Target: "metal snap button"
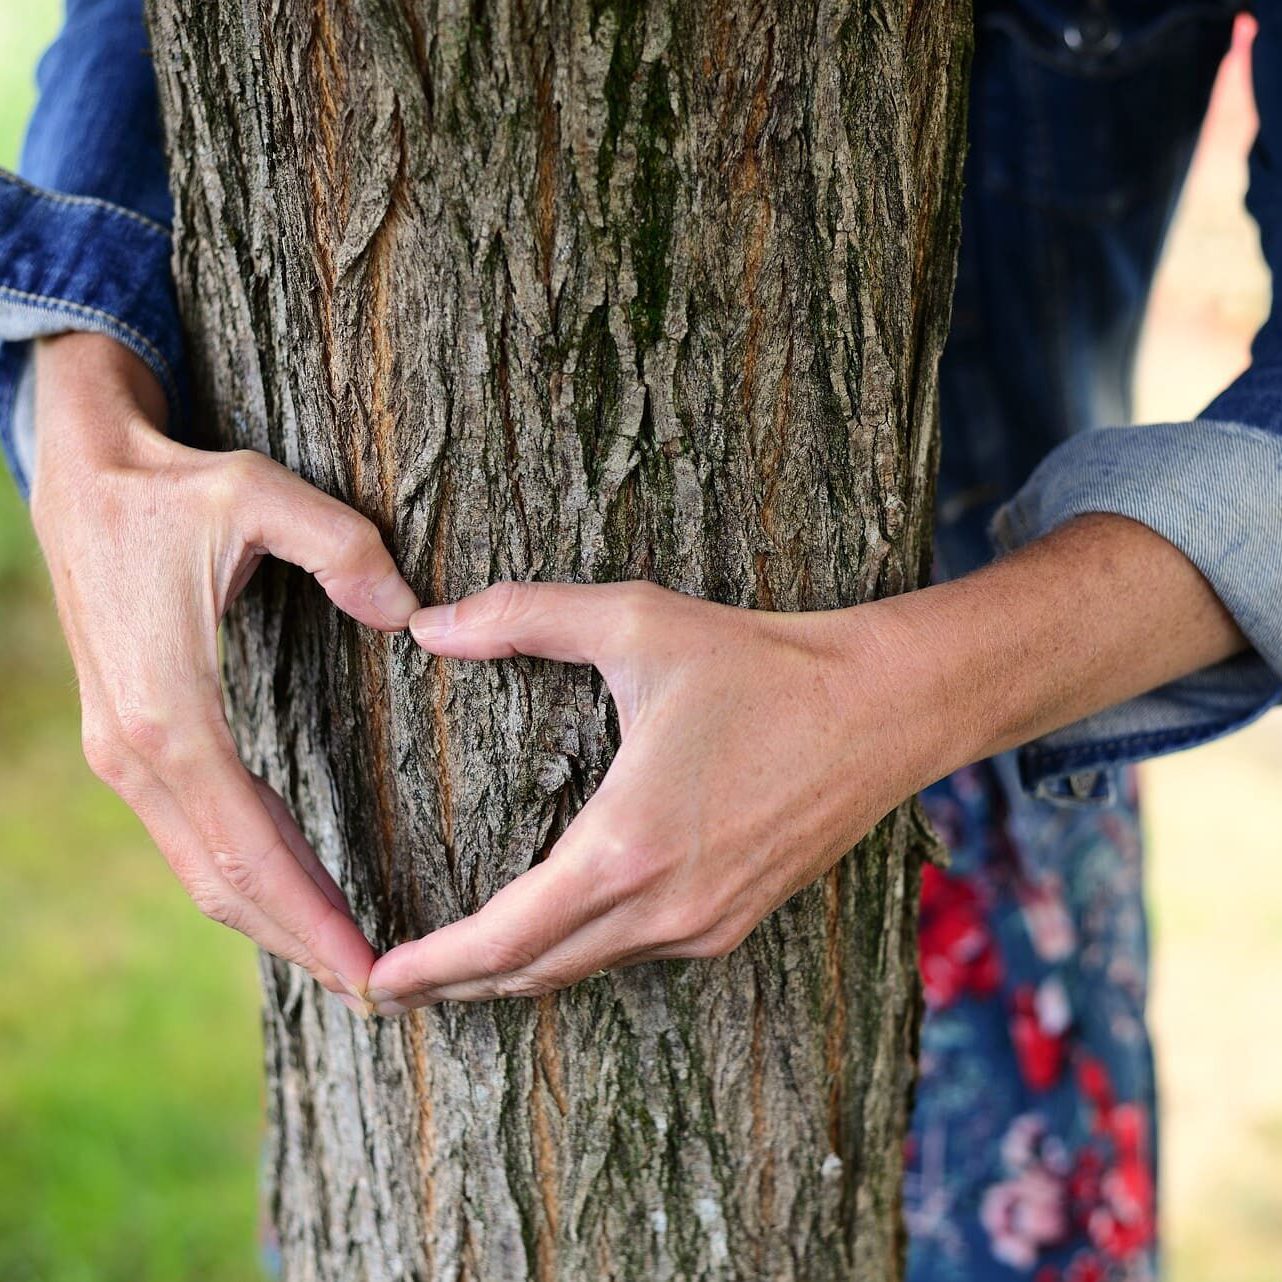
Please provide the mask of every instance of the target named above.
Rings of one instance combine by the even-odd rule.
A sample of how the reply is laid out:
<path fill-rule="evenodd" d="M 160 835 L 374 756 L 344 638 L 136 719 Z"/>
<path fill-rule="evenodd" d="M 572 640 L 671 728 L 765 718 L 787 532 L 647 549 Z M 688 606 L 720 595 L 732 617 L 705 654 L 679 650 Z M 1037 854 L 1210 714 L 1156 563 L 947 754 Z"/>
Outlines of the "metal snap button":
<path fill-rule="evenodd" d="M 1079 22 L 1067 25 L 1063 31 L 1064 44 L 1073 52 L 1096 56 L 1102 56 L 1112 52 L 1120 45 L 1121 36 L 1119 30 L 1108 18 L 1097 15 L 1088 15 Z"/>

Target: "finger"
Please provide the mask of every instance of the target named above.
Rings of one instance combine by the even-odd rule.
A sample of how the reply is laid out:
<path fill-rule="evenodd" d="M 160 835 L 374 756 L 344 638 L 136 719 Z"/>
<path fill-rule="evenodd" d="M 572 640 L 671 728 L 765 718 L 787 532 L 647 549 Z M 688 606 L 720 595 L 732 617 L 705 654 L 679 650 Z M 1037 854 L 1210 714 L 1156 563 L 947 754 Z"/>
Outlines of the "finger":
<path fill-rule="evenodd" d="M 444 1001 L 480 1001 L 511 997 L 533 997 L 564 989 L 596 975 L 659 960 L 720 957 L 729 953 L 737 936 L 699 924 L 681 938 L 659 941 L 651 937 L 665 932 L 654 929 L 635 908 L 621 906 L 589 922 L 527 966 L 502 975 L 445 984 L 406 995 L 396 1001 L 381 1001 L 374 1006 L 377 1014 L 392 1015 Z"/>
<path fill-rule="evenodd" d="M 225 723 L 192 733 L 179 746 L 159 754 L 152 767 L 182 808 L 201 845 L 230 887 L 298 941 L 324 967 L 343 977 L 352 986 L 362 991 L 375 958 L 372 949 L 345 909 L 337 904 L 299 862 L 272 817 L 250 775 L 237 756 Z"/>
<path fill-rule="evenodd" d="M 441 984 L 404 995 L 396 1000 L 382 999 L 375 1002 L 376 1014 L 391 1015 L 443 1001 L 484 1001 L 512 997 L 533 997 L 566 988 L 602 971 L 627 965 L 637 952 L 631 914 L 616 909 L 587 923 L 526 966 L 501 974 Z"/>
<path fill-rule="evenodd" d="M 478 659 L 508 658 L 521 654 L 574 663 L 600 663 L 601 656 L 625 641 L 663 590 L 642 582 L 586 585 L 505 581 L 457 602 L 424 608 L 412 615 L 409 626 L 416 641 L 432 653 L 455 658 Z"/>
<path fill-rule="evenodd" d="M 369 1000 L 390 1006 L 386 1013 L 400 1013 L 390 1007 L 410 995 L 422 993 L 447 985 L 489 980 L 525 968 L 591 920 L 608 912 L 614 905 L 582 859 L 567 851 L 534 866 L 503 888 L 475 914 L 441 928 L 420 939 L 396 947 L 375 962 L 369 981 Z"/>
<path fill-rule="evenodd" d="M 261 948 L 308 971 L 317 982 L 363 1014 L 366 1008 L 363 998 L 354 993 L 352 985 L 316 959 L 303 943 L 227 884 L 172 793 L 152 775 L 129 790 L 128 801 L 185 890 L 204 915 L 244 934 Z"/>
<path fill-rule="evenodd" d="M 335 907 L 346 916 L 352 917 L 350 906 L 343 892 L 310 845 L 282 798 L 264 779 L 251 773 L 250 777 L 265 807 L 294 857 Z"/>
<path fill-rule="evenodd" d="M 368 626 L 386 630 L 402 630 L 418 606 L 418 599 L 400 574 L 376 527 L 356 510 L 315 488 L 290 470 L 263 455 L 247 451 L 234 456 L 249 475 L 249 483 L 238 487 L 236 502 L 242 533 L 249 543 L 312 573 L 335 605 Z"/>

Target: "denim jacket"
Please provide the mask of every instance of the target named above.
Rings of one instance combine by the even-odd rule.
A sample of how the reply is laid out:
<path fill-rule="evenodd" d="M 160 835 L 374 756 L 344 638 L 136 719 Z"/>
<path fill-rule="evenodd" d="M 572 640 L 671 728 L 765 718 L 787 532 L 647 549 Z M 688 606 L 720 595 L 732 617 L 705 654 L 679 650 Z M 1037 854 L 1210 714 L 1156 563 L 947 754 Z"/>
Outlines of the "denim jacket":
<path fill-rule="evenodd" d="M 1116 766 L 1201 742 L 1244 725 L 1282 697 L 1282 310 L 1276 307 L 1254 342 L 1252 365 L 1194 421 L 1127 428 L 1129 383 L 1147 291 L 1238 5 L 1231 0 L 979 0 L 961 256 L 952 332 L 941 366 L 943 437 L 936 550 L 940 575 L 960 574 L 1085 512 L 1110 512 L 1143 522 L 1179 547 L 1204 574 L 1252 644 L 1249 652 L 1055 732 L 1023 748 L 1011 761 L 1025 792 L 1070 804 L 1107 800 Z M 39 64 L 39 97 L 17 176 L 0 171 L 0 435 L 20 489 L 27 493 L 32 438 L 31 339 L 67 329 L 98 330 L 125 343 L 150 366 L 167 392 L 173 431 L 186 419 L 182 334 L 170 269 L 170 210 L 155 85 L 139 0 L 68 0 L 65 28 Z M 1251 157 L 1249 201 L 1271 271 L 1282 257 L 1282 15 L 1262 7 L 1253 63 L 1261 130 Z"/>

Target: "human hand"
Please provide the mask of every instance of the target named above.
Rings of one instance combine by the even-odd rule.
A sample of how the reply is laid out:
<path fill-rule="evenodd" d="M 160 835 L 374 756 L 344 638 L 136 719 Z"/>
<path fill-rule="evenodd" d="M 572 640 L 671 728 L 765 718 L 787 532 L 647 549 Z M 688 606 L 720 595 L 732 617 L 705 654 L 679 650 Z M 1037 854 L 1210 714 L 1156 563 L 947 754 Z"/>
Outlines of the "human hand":
<path fill-rule="evenodd" d="M 374 965 L 368 997 L 384 1015 L 439 1001 L 539 994 L 571 984 L 599 970 L 662 958 L 722 956 L 732 950 L 764 916 L 823 873 L 887 811 L 924 783 L 931 770 L 926 718 L 903 717 L 905 691 L 891 688 L 889 652 L 902 638 L 874 627 L 872 608 L 803 614 L 766 613 L 717 605 L 643 583 L 588 585 L 502 583 L 456 604 L 421 610 L 409 624 L 418 643 L 434 654 L 464 659 L 500 659 L 522 654 L 597 666 L 617 704 L 623 744 L 600 786 L 545 860 L 508 884 L 474 915 L 391 950 Z"/>
<path fill-rule="evenodd" d="M 373 965 L 367 996 L 384 1015 L 444 1000 L 546 993 L 606 968 L 659 958 L 720 956 L 734 948 L 763 916 L 824 872 L 896 803 L 957 767 L 1023 743 L 1242 651 L 1246 639 L 1191 560 L 1160 535 L 1125 517 L 1089 513 L 964 579 L 839 611 L 781 614 L 722 607 L 642 583 L 604 585 L 500 584 L 456 604 L 421 610 L 409 622 L 418 643 L 437 655 L 476 660 L 523 654 L 597 666 L 616 700 L 623 742 L 603 782 L 546 859 L 507 885 L 474 915 L 391 950 Z"/>
<path fill-rule="evenodd" d="M 267 553 L 312 572 L 336 605 L 373 629 L 401 630 L 417 604 L 370 521 L 263 455 L 247 451 L 216 453 L 187 448 L 163 436 L 164 394 L 145 365 L 120 344 L 96 334 L 67 334 L 39 343 L 36 360 L 36 459 L 31 510 L 80 686 L 84 750 L 92 769 L 136 811 L 188 893 L 206 915 L 245 933 L 270 952 L 299 964 L 354 1009 L 367 1009 L 361 995 L 375 957 L 338 889 L 275 792 L 240 763 L 224 713 L 216 644 L 217 624 Z"/>

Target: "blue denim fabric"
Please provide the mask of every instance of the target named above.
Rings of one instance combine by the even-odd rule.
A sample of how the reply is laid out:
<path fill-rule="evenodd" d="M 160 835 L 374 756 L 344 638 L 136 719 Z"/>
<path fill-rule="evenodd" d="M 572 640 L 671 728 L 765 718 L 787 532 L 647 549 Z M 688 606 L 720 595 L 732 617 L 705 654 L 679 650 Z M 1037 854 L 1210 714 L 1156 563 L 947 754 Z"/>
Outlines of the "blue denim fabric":
<path fill-rule="evenodd" d="M 1282 439 L 1262 429 L 1199 419 L 1192 423 L 1097 429 L 1072 438 L 1047 459 L 994 520 L 994 535 L 1000 546 L 1013 547 L 1033 539 L 1079 514 L 1107 512 L 1128 516 L 1152 528 L 1184 552 L 1204 574 L 1254 647 L 1253 651 L 1211 667 L 1041 738 L 1019 752 L 1023 784 L 1048 796 L 1097 797 L 1104 778 L 1097 773 L 1114 765 L 1195 745 L 1245 724 L 1278 700 L 1282 654 Z M 1208 459 L 1214 459 L 1214 483 L 1210 484 Z"/>
<path fill-rule="evenodd" d="M 181 327 L 170 269 L 171 206 L 155 82 L 141 0 L 68 0 L 63 28 L 37 68 L 38 103 L 27 132 L 18 178 L 0 169 L 0 437 L 21 491 L 28 493 L 31 407 L 30 339 L 70 329 L 102 331 L 124 343 L 149 365 L 166 390 L 172 422 L 183 422 L 186 391 Z"/>
<path fill-rule="evenodd" d="M 1145 1016 L 1148 965 L 1142 849 L 1134 770 L 1100 768 L 1204 736 L 1247 717 L 1271 698 L 1277 680 L 1258 655 L 1212 668 L 1192 680 L 941 780 L 922 799 L 953 858 L 948 872 L 926 869 L 920 935 L 926 1011 L 904 1189 L 909 1282 L 1152 1282 L 1159 1276 L 1156 1176 L 1160 1146 L 1151 1051 Z M 937 549 L 939 574 L 959 574 L 990 557 L 986 530 L 995 515 L 1006 542 L 1026 540 L 1081 511 L 1118 510 L 1149 521 L 1207 568 L 1261 648 L 1275 635 L 1276 510 L 1270 471 L 1275 442 L 1259 429 L 1207 422 L 1138 429 L 1092 430 L 1129 416 L 1130 369 L 1150 276 L 1230 26 L 1230 9 L 1218 4 L 1083 5 L 1027 0 L 979 6 L 969 174 L 954 328 L 942 365 L 943 445 Z"/>
<path fill-rule="evenodd" d="M 940 369 L 943 434 L 937 549 L 940 574 L 960 574 L 990 559 L 993 517 L 1008 545 L 1034 537 L 1082 511 L 1115 511 L 1149 524 L 1177 543 L 1205 573 L 1255 645 L 1255 652 L 1030 744 L 1018 757 L 1025 786 L 1039 795 L 1092 803 L 1115 795 L 1108 767 L 1210 738 L 1244 723 L 1282 696 L 1282 528 L 1276 483 L 1282 463 L 1282 322 L 1272 317 L 1257 339 L 1253 366 L 1196 421 L 1133 432 L 1098 429 L 1130 418 L 1129 380 L 1149 284 L 1228 36 L 1237 0 L 981 0 L 960 270 L 952 334 Z M 167 389 L 174 425 L 183 421 L 182 339 L 169 269 L 169 200 L 140 0 L 70 0 L 66 26 L 40 66 L 40 98 L 21 165 L 26 182 L 0 175 L 0 435 L 24 491 L 30 424 L 29 338 L 58 329 L 96 329 L 115 335 L 149 363 Z M 1271 6 L 1260 13 L 1256 82 L 1262 125 L 1253 158 L 1250 199 L 1270 265 L 1282 259 L 1282 110 L 1282 19 Z"/>
<path fill-rule="evenodd" d="M 982 565 L 997 547 L 1015 547 L 1084 512 L 1114 512 L 1147 524 L 1179 546 L 1205 574 L 1257 650 L 1035 741 L 1017 753 L 1019 779 L 1032 794 L 1070 804 L 1100 804 L 1118 795 L 1112 767 L 1221 735 L 1260 714 L 1282 694 L 1282 346 L 1271 342 L 1272 319 L 1256 342 L 1254 366 L 1197 421 L 1138 429 L 1104 427 L 1130 419 L 1132 370 L 1149 287 L 1238 7 L 1232 0 L 1075 3 L 1068 0 L 980 0 L 961 254 L 952 330 L 941 366 L 942 448 L 936 548 L 939 575 L 947 578 Z M 1267 143 L 1282 136 L 1280 17 L 1261 12 L 1256 79 L 1261 88 L 1261 139 L 1253 154 L 1251 209 L 1271 226 L 1263 241 L 1272 266 L 1282 254 L 1282 209 Z"/>

